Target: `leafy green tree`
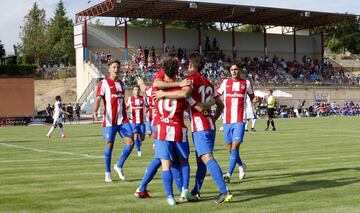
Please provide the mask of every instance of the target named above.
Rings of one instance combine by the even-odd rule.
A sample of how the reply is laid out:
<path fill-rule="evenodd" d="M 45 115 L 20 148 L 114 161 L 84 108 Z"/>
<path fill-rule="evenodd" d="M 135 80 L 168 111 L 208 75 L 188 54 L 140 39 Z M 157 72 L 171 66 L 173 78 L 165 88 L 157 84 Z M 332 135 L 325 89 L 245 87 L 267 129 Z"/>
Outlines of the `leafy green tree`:
<path fill-rule="evenodd" d="M 74 65 L 75 61 L 75 51 L 73 45 L 74 41 L 73 40 L 73 24 L 72 20 L 67 17 L 65 8 L 62 0 L 60 0 L 57 5 L 54 17 L 50 19 L 50 22 L 48 28 L 47 45 L 49 48 L 49 56 L 48 60 L 59 64 L 62 63 L 66 65 L 69 63 Z"/>
<path fill-rule="evenodd" d="M 0 42 L 0 64 L 4 63 L 3 62 L 3 57 L 6 56 L 6 51 L 5 53 L 4 44 L 3 46 L 1 39 Z"/>
<path fill-rule="evenodd" d="M 325 46 L 329 47 L 332 52 L 336 53 L 340 53 L 342 49 L 346 49 L 352 53 L 356 54 L 360 54 L 360 35 L 359 24 L 355 17 L 351 20 L 349 20 L 345 23 L 341 23 L 343 24 L 336 25 L 331 28 L 324 29 L 324 33 L 326 37 L 325 42 Z"/>
<path fill-rule="evenodd" d="M 200 23 L 196 22 L 178 21 L 172 21 L 174 22 L 166 23 L 166 27 L 170 29 L 198 29 L 200 26 L 200 29 L 205 30 L 218 30 L 215 24 L 216 23 Z M 162 24 L 161 20 L 153 19 L 134 19 L 130 21 L 130 23 L 131 25 L 144 27 L 158 27 L 162 26 Z"/>
<path fill-rule="evenodd" d="M 47 53 L 47 49 L 45 39 L 46 41 L 46 31 L 47 23 L 45 18 L 46 14 L 44 9 L 40 9 L 35 1 L 32 8 L 24 18 L 24 24 L 21 28 L 21 35 L 20 33 L 21 41 L 21 52 L 26 62 L 31 63 L 36 63 L 38 66 L 45 62 L 45 60 Z"/>
<path fill-rule="evenodd" d="M 235 31 L 238 32 L 253 32 L 262 33 L 263 31 L 263 30 L 262 26 L 258 25 L 245 25 L 241 27 L 236 29 Z"/>

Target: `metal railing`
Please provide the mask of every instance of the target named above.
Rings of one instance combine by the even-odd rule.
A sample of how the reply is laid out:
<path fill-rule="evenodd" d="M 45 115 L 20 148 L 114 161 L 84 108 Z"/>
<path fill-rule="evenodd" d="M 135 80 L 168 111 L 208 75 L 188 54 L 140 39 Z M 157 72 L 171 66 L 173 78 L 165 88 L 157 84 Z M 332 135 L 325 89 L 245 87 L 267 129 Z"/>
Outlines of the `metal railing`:
<path fill-rule="evenodd" d="M 82 95 L 80 97 L 78 101 L 79 105 L 82 106 L 85 101 L 87 101 L 88 98 L 91 92 L 96 89 L 96 87 L 99 82 L 102 78 L 93 78 L 91 82 L 89 83 L 87 87 L 84 91 Z"/>

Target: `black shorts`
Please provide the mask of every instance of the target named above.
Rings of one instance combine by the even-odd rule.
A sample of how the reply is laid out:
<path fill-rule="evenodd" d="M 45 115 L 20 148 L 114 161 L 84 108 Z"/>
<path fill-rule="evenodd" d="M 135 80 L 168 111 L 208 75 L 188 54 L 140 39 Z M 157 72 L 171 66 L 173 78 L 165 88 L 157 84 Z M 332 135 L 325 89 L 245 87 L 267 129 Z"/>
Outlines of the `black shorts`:
<path fill-rule="evenodd" d="M 274 118 L 274 113 L 275 109 L 273 108 L 267 108 L 268 117 L 270 118 Z"/>

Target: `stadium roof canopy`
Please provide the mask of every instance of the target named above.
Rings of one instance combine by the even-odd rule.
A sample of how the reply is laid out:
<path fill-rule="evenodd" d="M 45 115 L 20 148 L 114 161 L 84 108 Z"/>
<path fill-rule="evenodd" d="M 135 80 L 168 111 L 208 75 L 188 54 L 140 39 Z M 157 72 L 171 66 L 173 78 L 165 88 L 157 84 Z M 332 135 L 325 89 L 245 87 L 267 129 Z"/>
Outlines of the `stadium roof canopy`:
<path fill-rule="evenodd" d="M 298 29 L 308 29 L 338 23 L 345 23 L 350 19 L 358 18 L 358 16 L 348 14 L 330 13 L 310 11 L 286 9 L 275 8 L 254 6 L 199 2 L 191 1 L 177 1 L 155 0 L 105 0 L 100 3 L 76 14 L 76 22 L 80 23 L 95 17 L 112 17 L 132 19 L 139 18 L 152 19 L 156 19 L 166 23 L 174 20 L 191 21 L 202 23 L 214 22 L 240 24 L 246 24 L 270 26 L 275 26 L 294 27 Z"/>

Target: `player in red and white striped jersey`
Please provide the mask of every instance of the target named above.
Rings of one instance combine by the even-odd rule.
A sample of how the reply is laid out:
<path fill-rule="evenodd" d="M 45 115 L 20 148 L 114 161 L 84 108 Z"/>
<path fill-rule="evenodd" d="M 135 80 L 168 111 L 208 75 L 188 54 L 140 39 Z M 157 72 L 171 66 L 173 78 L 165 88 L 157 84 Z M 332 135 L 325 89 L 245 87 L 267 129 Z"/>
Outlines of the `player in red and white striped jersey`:
<path fill-rule="evenodd" d="M 138 86 L 134 86 L 133 91 L 133 96 L 129 97 L 126 104 L 126 108 L 129 109 L 131 118 L 131 124 L 134 134 L 134 140 L 135 144 L 138 154 L 138 156 L 142 156 L 141 147 L 141 142 L 144 141 L 145 135 L 145 117 L 144 108 L 148 106 L 146 101 L 144 97 L 140 96 L 140 87 Z"/>
<path fill-rule="evenodd" d="M 243 141 L 245 130 L 245 115 L 246 95 L 249 95 L 251 102 L 254 97 L 253 89 L 250 81 L 241 78 L 241 65 L 233 64 L 230 69 L 231 75 L 231 79 L 225 79 L 221 84 L 217 91 L 219 94 L 223 95 L 225 104 L 224 121 L 224 127 L 225 141 L 227 144 L 231 154 L 230 159 L 228 172 L 224 176 L 225 182 L 230 182 L 230 178 L 233 172 L 235 165 L 238 164 L 239 166 L 239 178 L 242 179 L 245 177 L 245 172 L 243 164 L 241 160 L 239 151 L 240 145 Z"/>
<path fill-rule="evenodd" d="M 196 53 L 189 56 L 189 70 L 188 72 L 189 76 L 185 78 L 193 83 L 191 87 L 184 87 L 181 91 L 175 92 L 157 92 L 158 98 L 166 97 L 169 98 L 181 98 L 190 96 L 196 101 L 204 105 L 208 104 L 212 105 L 212 99 L 215 99 L 215 103 L 217 107 L 214 117 L 211 115 L 210 110 L 201 111 L 191 106 L 191 123 L 193 140 L 197 158 L 197 168 L 195 184 L 191 193 L 200 199 L 200 190 L 205 177 L 207 168 L 208 168 L 213 179 L 217 185 L 220 191 L 220 195 L 216 201 L 217 203 L 228 202 L 231 200 L 232 196 L 226 185 L 226 184 L 222 178 L 222 170 L 213 156 L 213 151 L 215 140 L 215 122 L 220 115 L 224 107 L 223 103 L 217 94 L 212 84 L 199 74 L 204 67 L 205 62 L 202 56 Z"/>
<path fill-rule="evenodd" d="M 93 116 L 95 120 L 99 120 L 97 113 L 98 112 L 101 100 L 103 100 L 104 107 L 103 122 L 102 121 L 103 129 L 103 140 L 107 143 L 104 150 L 105 164 L 105 182 L 111 182 L 111 171 L 110 167 L 111 163 L 111 157 L 116 134 L 119 133 L 124 140 L 126 144 L 119 159 L 118 163 L 114 166 L 114 170 L 118 173 L 120 180 L 126 180 L 122 169 L 125 162 L 132 150 L 134 145 L 132 128 L 128 120 L 126 112 L 125 101 L 124 102 L 125 94 L 124 85 L 122 81 L 118 79 L 118 77 L 120 70 L 120 61 L 116 60 L 111 60 L 108 64 L 109 77 L 104 79 L 99 82 L 96 94 L 96 99 L 93 110 Z"/>
<path fill-rule="evenodd" d="M 155 118 L 156 114 L 155 102 L 152 97 L 153 86 L 147 86 L 145 89 L 146 101 L 148 105 L 147 111 L 146 114 L 146 129 L 148 137 L 150 137 L 153 132 L 155 132 L 155 129 L 153 125 L 153 119 Z"/>

